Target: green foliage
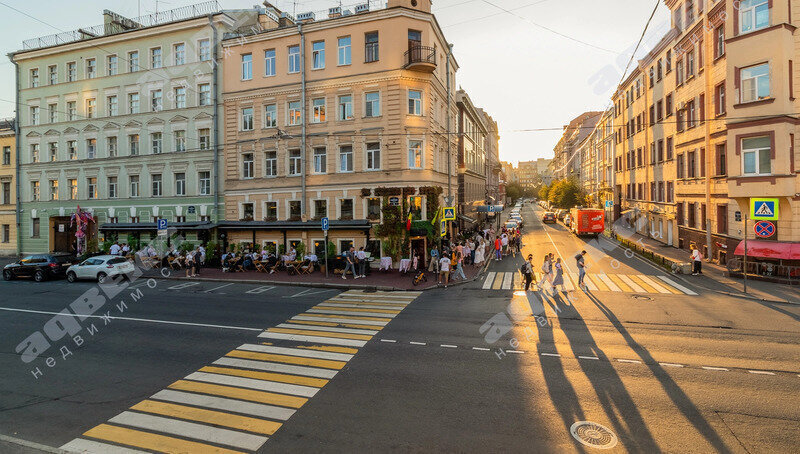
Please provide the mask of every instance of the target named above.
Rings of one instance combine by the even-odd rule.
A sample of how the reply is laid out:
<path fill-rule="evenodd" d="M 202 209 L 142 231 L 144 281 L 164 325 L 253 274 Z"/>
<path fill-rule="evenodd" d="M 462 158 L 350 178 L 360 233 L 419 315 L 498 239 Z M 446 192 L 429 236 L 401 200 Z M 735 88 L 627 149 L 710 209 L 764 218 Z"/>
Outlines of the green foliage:
<path fill-rule="evenodd" d="M 305 243 L 301 242 L 295 246 L 295 249 L 298 259 L 302 259 L 306 254 L 306 247 Z"/>
<path fill-rule="evenodd" d="M 192 242 L 182 242 L 178 247 L 178 252 L 182 254 L 185 254 L 194 250 L 195 248 Z"/>
<path fill-rule="evenodd" d="M 586 202 L 586 198 L 579 183 L 576 179 L 556 180 L 551 186 L 548 192 L 548 201 L 554 206 L 558 208 L 568 209 L 577 206 L 583 206 Z"/>
<path fill-rule="evenodd" d="M 336 248 L 335 244 L 331 241 L 329 241 L 328 244 L 327 251 L 327 255 L 329 259 L 332 259 L 336 257 Z"/>
<path fill-rule="evenodd" d="M 131 249 L 132 251 L 136 251 L 140 250 L 140 245 L 141 247 L 140 241 L 136 236 L 132 234 L 128 234 L 127 237 L 127 243 Z"/>
<path fill-rule="evenodd" d="M 385 201 L 382 209 L 383 215 L 383 222 L 375 226 L 374 229 L 376 236 L 383 238 L 383 244 L 384 254 L 390 256 L 394 259 L 399 259 L 405 235 L 405 223 L 402 218 L 402 211 L 401 207 L 391 206 Z"/>
<path fill-rule="evenodd" d="M 100 249 L 102 253 L 103 252 L 106 253 L 109 251 L 110 251 L 110 247 L 115 243 L 112 240 L 108 239 L 106 239 L 103 243 Z"/>
<path fill-rule="evenodd" d="M 286 246 L 282 244 L 281 243 L 278 247 L 278 255 L 282 255 L 281 256 L 286 254 Z"/>
<path fill-rule="evenodd" d="M 549 200 L 549 193 L 550 189 L 547 185 L 543 185 L 539 190 L 537 195 L 540 200 Z"/>

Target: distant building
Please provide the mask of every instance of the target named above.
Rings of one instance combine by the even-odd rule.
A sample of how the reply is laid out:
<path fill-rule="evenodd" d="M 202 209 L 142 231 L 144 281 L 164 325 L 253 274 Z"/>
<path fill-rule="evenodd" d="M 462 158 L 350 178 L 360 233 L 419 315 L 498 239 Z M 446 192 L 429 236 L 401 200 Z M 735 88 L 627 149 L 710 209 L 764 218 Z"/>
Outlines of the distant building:
<path fill-rule="evenodd" d="M 517 176 L 518 174 L 519 183 L 525 188 L 533 188 L 542 185 L 548 185 L 552 183 L 553 179 L 553 173 L 548 169 L 552 160 L 548 159 L 540 158 L 534 161 L 522 161 L 518 163 Z"/>
<path fill-rule="evenodd" d="M 582 166 L 580 153 L 576 153 L 577 148 L 584 139 L 590 134 L 601 117 L 603 112 L 592 111 L 583 113 L 574 119 L 565 127 L 561 138 L 554 149 L 554 178 L 559 179 L 576 178 L 580 179 L 581 166 Z"/>
<path fill-rule="evenodd" d="M 482 109 L 477 109 L 484 117 L 484 124 L 486 125 L 487 131 L 484 148 L 486 156 L 487 177 L 486 184 L 486 194 L 487 202 L 494 203 L 501 203 L 504 198 L 504 190 L 501 195 L 500 186 L 502 171 L 502 166 L 499 157 L 499 132 L 497 122 L 487 113 Z"/>
<path fill-rule="evenodd" d="M 0 159 L 0 255 L 16 255 L 17 249 L 16 212 L 15 167 L 15 146 L 16 140 L 13 120 L 0 120 L 0 151 L 2 155 Z"/>

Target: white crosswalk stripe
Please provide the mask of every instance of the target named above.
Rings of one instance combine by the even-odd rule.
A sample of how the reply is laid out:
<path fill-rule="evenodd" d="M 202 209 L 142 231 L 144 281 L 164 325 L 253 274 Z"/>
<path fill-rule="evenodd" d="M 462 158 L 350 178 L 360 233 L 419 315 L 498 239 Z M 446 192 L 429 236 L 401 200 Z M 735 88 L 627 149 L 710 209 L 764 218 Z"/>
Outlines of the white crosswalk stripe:
<path fill-rule="evenodd" d="M 374 330 L 357 329 L 345 328 L 329 327 L 323 326 L 301 325 L 283 323 L 276 326 L 279 328 L 298 329 L 317 331 L 338 332 L 350 334 L 354 334 L 373 335 L 378 333 L 380 331 Z"/>
<path fill-rule="evenodd" d="M 305 349 L 299 348 L 295 348 L 279 347 L 254 344 L 243 344 L 236 349 L 238 350 L 253 351 L 257 352 L 270 353 L 293 356 L 319 359 L 323 359 L 339 361 L 348 361 L 353 358 L 354 355 L 343 353 L 338 353 Z"/>
<path fill-rule="evenodd" d="M 259 390 L 300 396 L 305 397 L 312 397 L 320 390 L 313 387 L 275 382 L 263 380 L 224 375 L 202 372 L 194 372 L 185 377 L 187 380 L 191 380 Z"/>
<path fill-rule="evenodd" d="M 294 409 L 244 401 L 220 397 L 166 389 L 160 391 L 152 396 L 151 399 L 208 408 L 212 409 L 232 411 L 238 413 L 280 420 L 287 420 L 295 413 Z"/>
<path fill-rule="evenodd" d="M 75 439 L 59 448 L 70 453 L 93 454 L 147 454 L 147 452 L 134 449 L 117 446 L 84 439 Z"/>
<path fill-rule="evenodd" d="M 497 273 L 495 272 L 488 272 L 486 278 L 482 288 L 485 290 L 487 289 L 491 289 L 494 282 L 495 277 Z"/>
<path fill-rule="evenodd" d="M 642 287 L 626 275 L 618 275 L 618 277 L 636 292 L 641 293 L 647 293 L 647 291 Z"/>
<path fill-rule="evenodd" d="M 675 288 L 683 292 L 688 295 L 697 295 L 697 293 L 691 290 L 686 287 L 681 285 L 670 279 L 665 276 L 658 276 L 661 280 Z"/>
<path fill-rule="evenodd" d="M 696 292 L 666 276 L 650 276 L 639 274 L 632 275 L 618 274 L 593 273 L 585 275 L 584 282 L 588 291 L 597 291 L 669 294 L 678 293 L 693 296 L 699 296 Z M 489 272 L 480 285 L 483 290 L 503 291 L 514 290 L 520 290 L 524 288 L 524 277 L 518 272 Z M 563 273 L 565 290 L 573 291 L 578 289 L 578 273 Z M 549 289 L 550 285 L 541 272 L 534 272 L 536 289 Z M 358 315 L 374 315 L 371 313 L 359 312 Z M 376 316 L 392 317 L 392 315 L 381 314 Z M 350 323 L 361 323 L 358 321 L 350 321 Z M 381 309 L 389 309 L 389 307 L 381 307 Z M 364 305 L 359 308 L 369 308 Z M 648 286 L 647 290 L 643 285 Z M 324 307 L 321 305 L 316 308 Z"/>
<path fill-rule="evenodd" d="M 345 323 L 366 325 L 382 327 L 389 323 L 385 321 L 373 320 L 366 320 L 342 317 L 330 316 L 317 317 L 309 316 L 299 315 L 294 317 L 290 320 L 304 321 L 327 322 Z M 356 315 L 354 314 L 346 314 L 349 315 Z"/>
<path fill-rule="evenodd" d="M 334 377 L 338 371 L 334 370 L 284 364 L 262 361 L 224 357 L 216 360 L 211 364 L 265 371 L 297 375 L 301 375 L 329 379 Z"/>
<path fill-rule="evenodd" d="M 647 284 L 652 287 L 658 292 L 664 294 L 670 294 L 671 292 L 662 286 L 657 283 L 656 281 L 645 275 L 636 275 Z"/>
<path fill-rule="evenodd" d="M 362 316 L 380 317 L 387 318 L 394 318 L 396 314 L 373 312 L 351 312 L 338 310 L 318 309 L 309 309 L 306 313 L 327 314 L 341 316 L 346 315 L 357 316 L 355 315 Z"/>
<path fill-rule="evenodd" d="M 502 284 L 501 288 L 504 289 L 511 289 L 512 284 L 513 280 L 513 274 L 515 273 L 504 273 L 503 283 Z"/>
<path fill-rule="evenodd" d="M 612 291 L 616 292 L 620 292 L 622 291 L 619 286 L 616 285 L 606 274 L 600 273 L 596 275 L 598 276 L 598 278 Z"/>
<path fill-rule="evenodd" d="M 305 335 L 264 332 L 258 335 L 259 337 L 264 338 L 280 340 L 285 340 L 297 342 L 304 342 L 325 344 L 355 347 L 363 347 L 368 342 L 358 340 L 334 338 L 311 336 Z"/>

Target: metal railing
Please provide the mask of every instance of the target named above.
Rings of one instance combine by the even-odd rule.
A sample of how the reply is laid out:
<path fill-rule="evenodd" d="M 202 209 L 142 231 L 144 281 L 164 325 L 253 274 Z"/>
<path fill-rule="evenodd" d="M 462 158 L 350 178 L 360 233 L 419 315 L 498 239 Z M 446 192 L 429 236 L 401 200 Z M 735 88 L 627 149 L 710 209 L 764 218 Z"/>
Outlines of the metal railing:
<path fill-rule="evenodd" d="M 747 276 L 761 276 L 767 278 L 786 281 L 790 284 L 800 284 L 800 266 L 796 265 L 781 265 L 772 263 L 756 262 L 748 261 L 746 269 Z M 742 258 L 727 259 L 726 266 L 730 274 L 744 274 Z"/>
<path fill-rule="evenodd" d="M 405 57 L 406 66 L 417 63 L 427 63 L 436 65 L 436 48 L 427 46 L 414 46 L 404 53 Z"/>
<path fill-rule="evenodd" d="M 123 24 L 117 26 L 103 24 L 90 27 L 84 27 L 79 29 L 26 40 L 23 41 L 23 50 L 30 50 L 60 45 L 92 38 L 111 35 L 134 29 L 140 29 L 203 16 L 221 11 L 218 0 L 211 0 L 195 4 L 125 20 Z M 107 12 L 115 17 L 119 16 L 107 10 Z"/>

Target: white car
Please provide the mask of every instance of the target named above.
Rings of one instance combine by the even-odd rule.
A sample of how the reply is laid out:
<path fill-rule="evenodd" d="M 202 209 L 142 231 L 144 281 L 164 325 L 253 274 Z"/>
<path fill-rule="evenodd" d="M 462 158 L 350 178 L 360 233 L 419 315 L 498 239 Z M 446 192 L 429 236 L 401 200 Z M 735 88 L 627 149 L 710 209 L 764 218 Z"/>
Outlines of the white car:
<path fill-rule="evenodd" d="M 69 283 L 75 282 L 82 279 L 96 280 L 102 283 L 109 277 L 115 277 L 121 275 L 128 275 L 134 272 L 134 267 L 133 263 L 124 257 L 109 255 L 102 255 L 89 258 L 78 264 L 70 266 L 67 270 L 66 276 Z"/>

